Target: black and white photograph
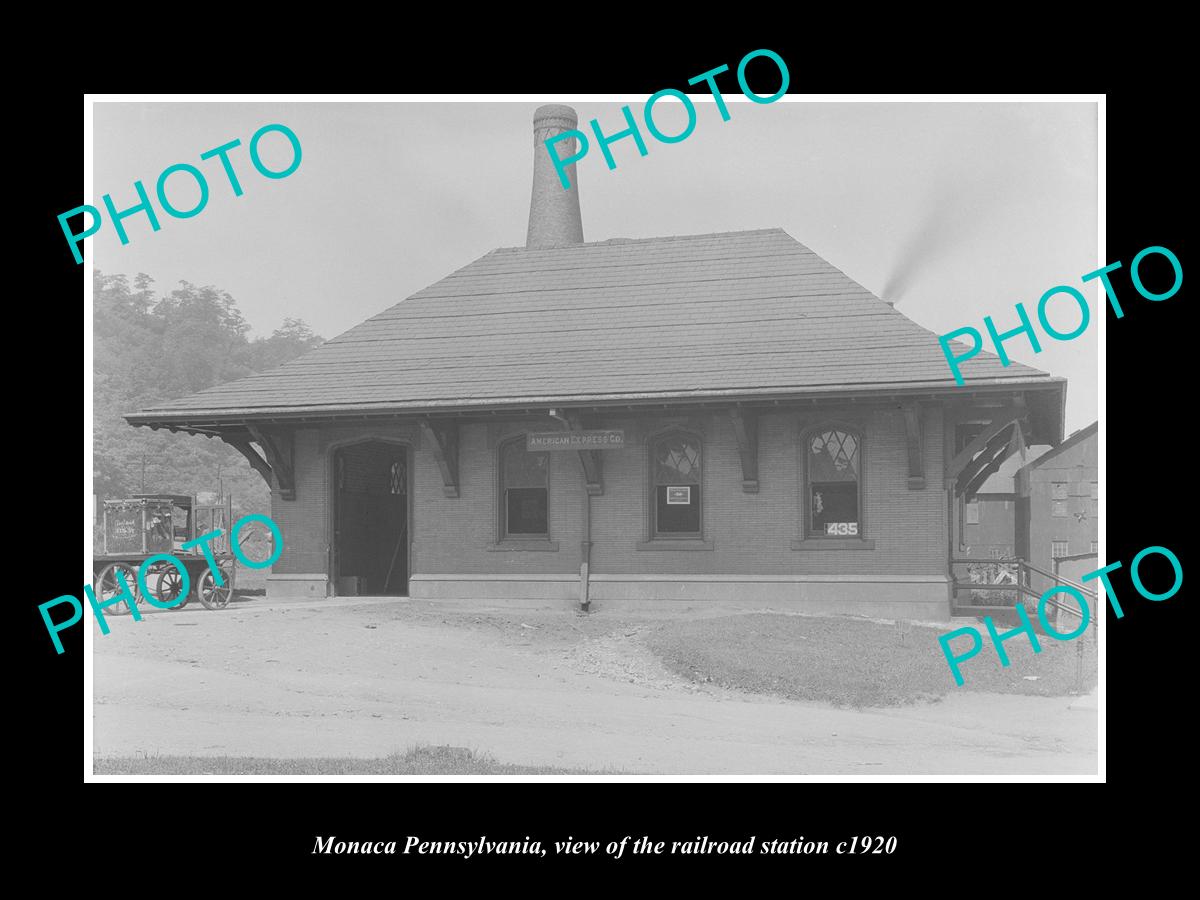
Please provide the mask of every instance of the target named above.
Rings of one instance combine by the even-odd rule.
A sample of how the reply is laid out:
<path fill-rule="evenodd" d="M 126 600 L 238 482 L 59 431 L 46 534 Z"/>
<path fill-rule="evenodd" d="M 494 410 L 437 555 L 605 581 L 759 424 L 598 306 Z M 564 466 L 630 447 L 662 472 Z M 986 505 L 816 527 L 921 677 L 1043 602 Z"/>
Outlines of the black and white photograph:
<path fill-rule="evenodd" d="M 619 96 L 545 95 L 193 97 L 92 95 L 85 206 L 62 218 L 63 254 L 85 280 L 91 320 L 88 521 L 93 599 L 78 599 L 86 651 L 88 780 L 492 778 L 530 780 L 943 780 L 1017 778 L 1103 782 L 1105 591 L 1105 431 L 1100 350 L 1110 304 L 1104 252 L 1102 96 L 794 96 L 768 55 L 678 91 Z M 1122 259 L 1121 303 L 1170 292 L 1176 257 L 1148 241 L 1145 257 Z M 72 606 L 46 608 L 47 644 L 59 640 Z"/>

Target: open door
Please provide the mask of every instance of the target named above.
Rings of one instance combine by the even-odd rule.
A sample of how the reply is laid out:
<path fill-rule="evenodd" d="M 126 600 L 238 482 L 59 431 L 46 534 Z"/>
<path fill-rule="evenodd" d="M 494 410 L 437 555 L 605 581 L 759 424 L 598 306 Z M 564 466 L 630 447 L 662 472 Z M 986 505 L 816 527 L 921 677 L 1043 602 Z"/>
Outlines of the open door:
<path fill-rule="evenodd" d="M 334 459 L 334 539 L 333 543 L 335 591 L 338 596 L 406 596 L 408 592 L 410 535 L 408 493 L 409 452 L 407 447 L 382 441 L 370 441 L 337 449 Z"/>

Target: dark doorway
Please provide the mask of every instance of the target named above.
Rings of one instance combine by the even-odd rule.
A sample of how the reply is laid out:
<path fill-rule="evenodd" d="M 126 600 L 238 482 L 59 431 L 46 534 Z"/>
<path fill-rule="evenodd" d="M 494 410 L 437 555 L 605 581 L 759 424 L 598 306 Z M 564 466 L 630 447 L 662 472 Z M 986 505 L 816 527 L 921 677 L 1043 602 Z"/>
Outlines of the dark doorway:
<path fill-rule="evenodd" d="M 1016 556 L 1027 561 L 1031 560 L 1030 553 L 1031 549 L 1030 534 L 1030 497 L 1024 496 L 1017 498 L 1015 505 L 1015 533 L 1014 540 Z"/>
<path fill-rule="evenodd" d="M 371 441 L 338 449 L 334 455 L 334 576 L 337 595 L 407 595 L 409 574 L 408 451 L 405 447 L 380 441 Z"/>

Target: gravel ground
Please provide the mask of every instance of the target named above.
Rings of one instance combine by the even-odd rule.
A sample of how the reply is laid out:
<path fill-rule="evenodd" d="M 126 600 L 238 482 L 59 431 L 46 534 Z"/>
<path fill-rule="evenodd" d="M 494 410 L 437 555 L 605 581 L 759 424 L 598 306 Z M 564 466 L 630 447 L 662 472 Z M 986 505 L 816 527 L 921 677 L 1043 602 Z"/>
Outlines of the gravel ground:
<path fill-rule="evenodd" d="M 937 703 L 858 711 L 731 689 L 672 670 L 647 648 L 654 635 L 721 619 L 717 613 L 692 616 L 474 609 L 395 599 L 348 598 L 284 603 L 242 598 L 224 611 L 147 612 L 142 622 L 117 619 L 109 636 L 93 631 L 93 752 L 109 765 L 124 757 L 209 757 L 379 759 L 422 745 L 459 747 L 503 765 L 554 769 L 675 774 L 977 774 L 1096 773 L 1097 712 L 1069 708 L 1071 698 L 957 692 Z"/>

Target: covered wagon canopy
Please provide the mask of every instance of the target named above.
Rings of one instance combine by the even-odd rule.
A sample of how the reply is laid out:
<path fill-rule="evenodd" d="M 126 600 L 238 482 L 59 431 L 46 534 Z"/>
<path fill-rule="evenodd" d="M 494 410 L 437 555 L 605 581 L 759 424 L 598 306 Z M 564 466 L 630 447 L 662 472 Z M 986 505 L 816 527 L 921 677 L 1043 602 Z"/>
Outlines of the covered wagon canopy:
<path fill-rule="evenodd" d="M 1056 444 L 1062 439 L 1066 381 L 1017 362 L 1006 366 L 986 351 L 961 364 L 966 384 L 957 387 L 936 336 L 881 300 L 779 228 L 716 234 L 602 241 L 548 249 L 503 248 L 485 256 L 296 359 L 274 369 L 124 416 L 131 424 L 219 436 L 238 447 L 258 442 L 266 454 L 264 466 L 286 465 L 285 425 L 402 415 L 449 422 L 457 417 L 546 411 L 547 407 L 587 410 L 695 405 L 754 408 L 835 399 L 848 402 L 895 397 L 900 402 L 961 399 L 1016 412 L 1022 441 Z"/>

